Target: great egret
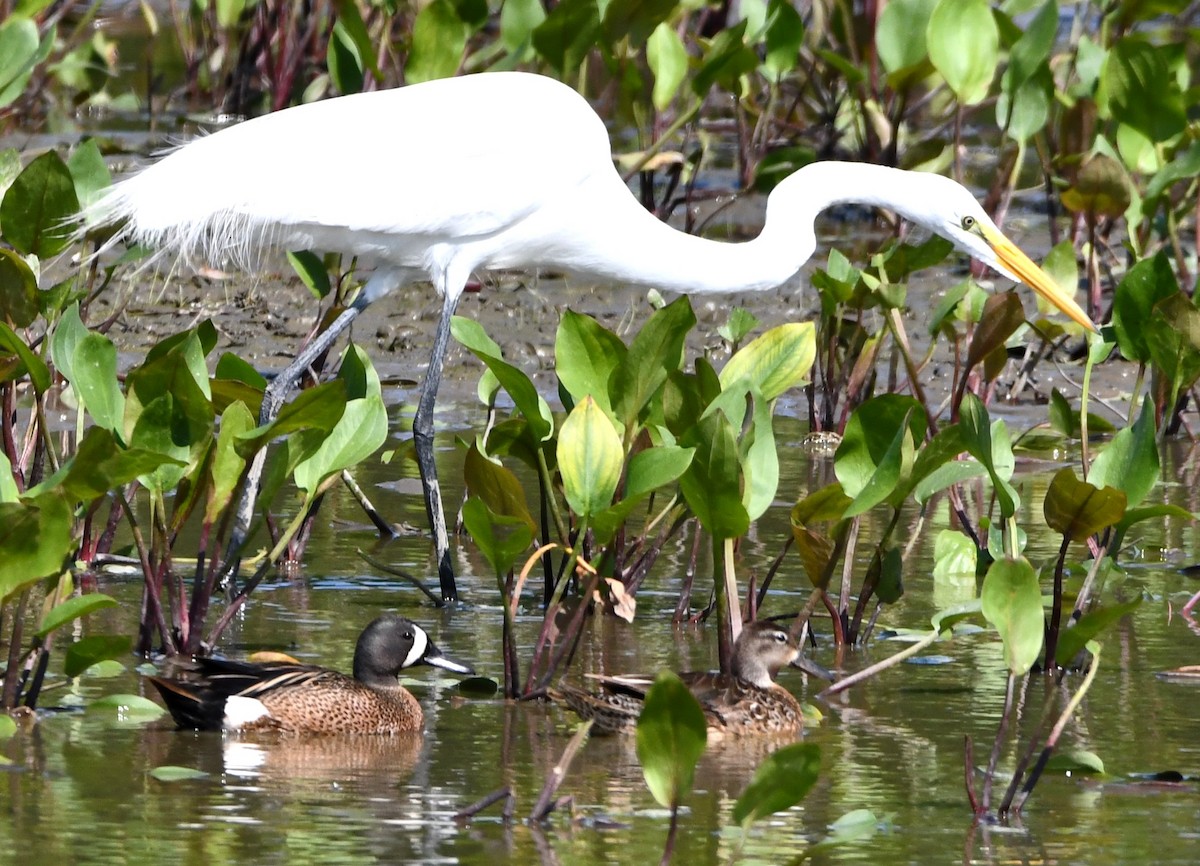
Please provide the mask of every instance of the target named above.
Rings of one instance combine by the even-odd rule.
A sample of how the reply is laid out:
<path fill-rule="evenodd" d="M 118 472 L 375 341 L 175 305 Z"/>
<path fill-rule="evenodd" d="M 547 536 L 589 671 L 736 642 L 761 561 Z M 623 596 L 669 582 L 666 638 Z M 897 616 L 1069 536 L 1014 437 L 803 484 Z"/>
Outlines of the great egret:
<path fill-rule="evenodd" d="M 773 288 L 794 277 L 815 250 L 814 217 L 832 204 L 851 202 L 887 208 L 953 242 L 959 249 L 1011 279 L 1024 282 L 1081 325 L 1094 328 L 1085 312 L 1002 233 L 966 188 L 945 177 L 859 163 L 821 162 L 805 166 L 779 183 L 768 199 L 765 224 L 759 237 L 743 243 L 719 243 L 681 233 L 658 220 L 638 203 L 614 167 L 607 128 L 584 98 L 564 84 L 536 74 L 502 72 L 431 81 L 398 89 L 345 96 L 265 115 L 192 141 L 114 187 L 84 214 L 87 225 L 124 223 L 114 238 L 140 242 L 177 261 L 257 269 L 266 251 L 307 249 L 352 254 L 376 268 L 353 303 L 281 373 L 268 388 L 262 410 L 263 422 L 273 418 L 291 386 L 366 306 L 403 283 L 428 278 L 444 301 L 412 429 L 427 513 L 433 534 L 443 595 L 453 596 L 453 572 L 433 452 L 433 410 L 455 307 L 471 274 L 491 269 L 550 268 L 594 279 L 685 293 L 757 291 Z M 250 472 L 231 543 L 235 555 L 248 529 L 262 452 Z"/>

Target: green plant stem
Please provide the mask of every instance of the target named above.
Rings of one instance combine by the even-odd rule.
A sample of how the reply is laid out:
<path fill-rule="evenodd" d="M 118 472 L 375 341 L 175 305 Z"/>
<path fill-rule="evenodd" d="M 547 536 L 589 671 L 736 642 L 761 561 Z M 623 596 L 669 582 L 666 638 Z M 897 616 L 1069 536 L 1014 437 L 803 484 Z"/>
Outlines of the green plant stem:
<path fill-rule="evenodd" d="M 536 450 L 538 466 L 538 472 L 542 487 L 545 492 L 545 500 L 548 506 L 557 531 L 563 544 L 568 544 L 570 538 L 566 523 L 555 495 L 552 477 L 548 467 L 543 449 L 539 446 Z M 543 543 L 550 539 L 542 539 Z M 579 537 L 583 537 L 582 532 Z"/>
<path fill-rule="evenodd" d="M 880 672 L 894 666 L 915 655 L 934 643 L 939 637 L 941 632 L 935 629 L 907 648 L 872 665 L 842 679 L 831 685 L 818 694 L 817 698 L 826 699 L 870 678 Z"/>

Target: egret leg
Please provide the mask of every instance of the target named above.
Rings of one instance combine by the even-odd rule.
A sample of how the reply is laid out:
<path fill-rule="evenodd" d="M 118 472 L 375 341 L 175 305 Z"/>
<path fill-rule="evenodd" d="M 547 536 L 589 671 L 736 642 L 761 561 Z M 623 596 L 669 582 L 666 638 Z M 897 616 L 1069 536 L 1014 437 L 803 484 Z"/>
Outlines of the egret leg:
<path fill-rule="evenodd" d="M 319 356 L 328 350 L 365 307 L 403 282 L 403 272 L 395 269 L 379 269 L 370 278 L 353 304 L 346 309 L 321 333 L 282 371 L 274 377 L 265 390 L 259 416 L 259 425 L 266 425 L 276 418 L 290 391 Z M 235 514 L 235 519 L 225 560 L 224 580 L 229 581 L 236 572 L 240 561 L 240 554 L 249 532 L 266 458 L 265 446 L 254 455 Z"/>
<path fill-rule="evenodd" d="M 414 444 L 428 519 L 435 545 L 441 594 L 444 601 L 457 600 L 456 582 L 450 556 L 449 541 L 434 456 L 434 440 L 433 417 L 437 393 L 440 386 L 445 355 L 450 335 L 450 323 L 459 299 L 460 292 L 445 291 L 443 309 L 437 327 L 428 367 L 421 391 L 413 425 Z"/>

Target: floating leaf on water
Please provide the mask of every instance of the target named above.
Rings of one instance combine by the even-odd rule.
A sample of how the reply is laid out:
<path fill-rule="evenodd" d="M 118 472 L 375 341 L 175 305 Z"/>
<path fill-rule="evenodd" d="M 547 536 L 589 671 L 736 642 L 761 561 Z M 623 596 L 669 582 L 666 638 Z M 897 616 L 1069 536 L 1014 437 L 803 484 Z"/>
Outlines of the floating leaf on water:
<path fill-rule="evenodd" d="M 944 655 L 930 655 L 926 656 L 918 656 L 904 660 L 908 664 L 922 666 L 939 666 L 953 663 L 956 661 L 955 657 Z"/>
<path fill-rule="evenodd" d="M 107 659 L 96 663 L 88 667 L 81 675 L 91 678 L 110 678 L 123 674 L 126 670 L 125 665 L 114 659 Z"/>
<path fill-rule="evenodd" d="M 154 720 L 166 712 L 164 708 L 146 698 L 137 695 L 127 694 L 111 694 L 97 699 L 88 704 L 87 711 L 115 711 L 118 721 L 143 722 Z"/>
<path fill-rule="evenodd" d="M 830 825 L 828 834 L 808 849 L 811 852 L 820 848 L 843 845 L 864 840 L 871 837 L 884 825 L 890 821 L 890 816 L 878 817 L 870 809 L 856 809 L 847 813 Z"/>
<path fill-rule="evenodd" d="M 1075 773 L 1088 773 L 1105 774 L 1103 761 L 1094 753 L 1086 750 L 1076 749 L 1056 752 L 1050 757 L 1046 765 L 1046 771 L 1068 774 Z"/>
<path fill-rule="evenodd" d="M 152 768 L 148 774 L 156 780 L 164 782 L 172 782 L 207 778 L 210 774 L 206 772 L 187 767 L 170 765 L 166 765 Z"/>

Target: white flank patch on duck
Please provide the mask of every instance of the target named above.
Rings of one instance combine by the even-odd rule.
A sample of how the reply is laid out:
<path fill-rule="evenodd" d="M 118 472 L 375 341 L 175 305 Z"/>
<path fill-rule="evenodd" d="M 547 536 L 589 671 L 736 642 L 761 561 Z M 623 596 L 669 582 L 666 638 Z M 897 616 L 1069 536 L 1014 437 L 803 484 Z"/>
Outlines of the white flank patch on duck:
<path fill-rule="evenodd" d="M 223 724 L 226 730 L 236 731 L 252 723 L 271 716 L 267 707 L 258 699 L 239 696 L 232 696 L 226 699 Z"/>
<path fill-rule="evenodd" d="M 418 626 L 413 625 L 413 645 L 403 664 L 404 668 L 411 667 L 420 661 L 423 657 L 428 649 L 429 641 L 428 637 L 424 630 Z"/>

